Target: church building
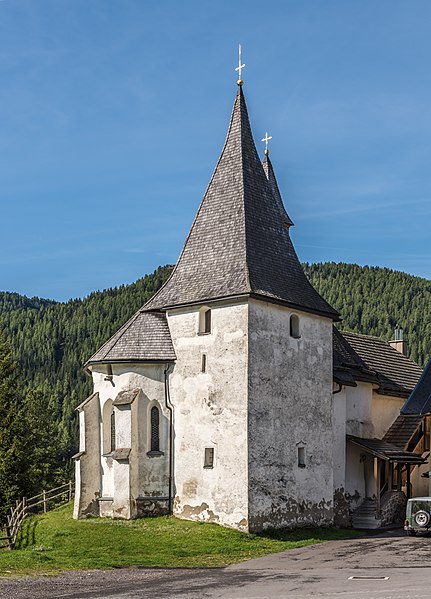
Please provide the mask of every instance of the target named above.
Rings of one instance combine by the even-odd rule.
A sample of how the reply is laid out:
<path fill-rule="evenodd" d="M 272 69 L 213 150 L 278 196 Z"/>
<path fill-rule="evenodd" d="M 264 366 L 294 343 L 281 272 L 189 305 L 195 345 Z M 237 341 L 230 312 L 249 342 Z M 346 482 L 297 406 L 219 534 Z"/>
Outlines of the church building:
<path fill-rule="evenodd" d="M 255 147 L 240 79 L 223 150 L 173 272 L 161 289 L 88 360 L 85 366 L 93 378 L 94 393 L 79 406 L 80 450 L 76 456 L 76 492 L 74 517 L 91 515 L 128 518 L 171 513 L 180 518 L 212 522 L 246 531 L 309 525 L 350 524 L 356 511 L 358 520 L 371 516 L 380 526 L 384 506 L 414 483 L 425 486 L 420 474 L 430 469 L 424 457 L 429 437 L 424 418 L 417 419 L 407 443 L 384 439 L 421 375 L 421 369 L 388 343 L 372 337 L 339 332 L 333 325 L 341 317 L 316 291 L 305 276 L 289 235 L 292 222 L 285 209 L 268 151 L 262 165 Z M 358 513 L 361 507 L 368 506 L 367 514 Z"/>

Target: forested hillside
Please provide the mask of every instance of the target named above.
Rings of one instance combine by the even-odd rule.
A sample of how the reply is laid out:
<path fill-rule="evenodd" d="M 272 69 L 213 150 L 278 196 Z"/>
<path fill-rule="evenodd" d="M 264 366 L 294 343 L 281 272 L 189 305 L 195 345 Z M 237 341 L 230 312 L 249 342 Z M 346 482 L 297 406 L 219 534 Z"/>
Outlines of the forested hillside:
<path fill-rule="evenodd" d="M 431 281 L 386 268 L 330 263 L 320 263 L 318 264 L 304 264 L 305 271 L 313 285 L 326 300 L 340 312 L 343 321 L 337 326 L 344 330 L 378 336 L 387 340 L 393 339 L 394 329 L 397 324 L 403 329 L 409 357 L 423 366 L 431 355 Z"/>
<path fill-rule="evenodd" d="M 0 331 L 11 344 L 22 373 L 22 380 L 27 388 L 38 388 L 45 395 L 47 404 L 58 422 L 64 447 L 68 448 L 66 457 L 72 455 L 76 449 L 77 431 L 77 422 L 75 407 L 91 393 L 91 379 L 84 373 L 83 364 L 92 354 L 101 345 L 160 287 L 170 273 L 171 267 L 160 267 L 151 275 L 147 275 L 133 284 L 90 294 L 86 299 L 71 300 L 65 303 L 56 303 L 34 298 L 30 299 L 6 292 L 0 293 Z"/>
<path fill-rule="evenodd" d="M 91 391 L 91 380 L 84 374 L 82 366 L 95 350 L 102 344 L 158 289 L 170 273 L 170 267 L 164 266 L 130 285 L 93 293 L 83 300 L 72 300 L 66 303 L 58 303 L 35 298 L 30 299 L 13 293 L 0 292 L 0 330 L 10 342 L 22 372 L 23 385 L 30 389 L 37 388 L 43 393 L 47 405 L 57 421 L 65 450 L 64 459 L 76 450 L 77 419 L 74 409 Z M 390 340 L 397 322 L 404 329 L 410 356 L 423 365 L 431 354 L 431 281 L 387 269 L 344 264 L 324 263 L 304 266 L 308 276 L 321 295 L 341 313 L 343 320 L 339 325 L 342 329 L 376 335 Z"/>

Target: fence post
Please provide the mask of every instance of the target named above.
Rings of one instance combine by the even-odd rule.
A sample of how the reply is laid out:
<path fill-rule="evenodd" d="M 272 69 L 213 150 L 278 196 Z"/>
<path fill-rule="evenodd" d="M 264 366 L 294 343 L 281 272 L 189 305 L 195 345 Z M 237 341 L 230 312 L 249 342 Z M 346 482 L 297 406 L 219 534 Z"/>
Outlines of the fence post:
<path fill-rule="evenodd" d="M 46 496 L 46 492 L 47 491 L 43 490 L 43 510 L 45 514 L 47 511 L 47 505 Z"/>
<path fill-rule="evenodd" d="M 68 495 L 69 501 L 72 499 L 72 482 L 73 481 L 69 480 L 69 497 Z"/>
<path fill-rule="evenodd" d="M 6 533 L 8 537 L 8 546 L 11 550 L 12 548 L 12 527 L 11 518 L 12 517 L 8 516 L 7 517 Z"/>

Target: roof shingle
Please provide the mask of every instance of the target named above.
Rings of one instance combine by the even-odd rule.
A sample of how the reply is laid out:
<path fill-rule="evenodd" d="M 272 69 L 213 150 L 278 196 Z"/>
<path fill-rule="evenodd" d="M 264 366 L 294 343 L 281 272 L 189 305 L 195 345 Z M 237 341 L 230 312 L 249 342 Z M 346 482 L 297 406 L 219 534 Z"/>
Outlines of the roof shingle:
<path fill-rule="evenodd" d="M 414 362 L 393 348 L 385 341 L 377 337 L 347 332 L 341 332 L 342 336 L 364 364 L 368 370 L 376 374 L 380 393 L 390 395 L 395 395 L 406 397 L 410 394 L 418 381 L 422 373 L 422 369 Z"/>
<path fill-rule="evenodd" d="M 172 361 L 176 358 L 165 313 L 155 312 L 143 312 L 139 311 L 128 321 L 87 361 L 86 365 L 103 362 L 109 363 L 130 361 L 134 362 L 149 361 Z"/>

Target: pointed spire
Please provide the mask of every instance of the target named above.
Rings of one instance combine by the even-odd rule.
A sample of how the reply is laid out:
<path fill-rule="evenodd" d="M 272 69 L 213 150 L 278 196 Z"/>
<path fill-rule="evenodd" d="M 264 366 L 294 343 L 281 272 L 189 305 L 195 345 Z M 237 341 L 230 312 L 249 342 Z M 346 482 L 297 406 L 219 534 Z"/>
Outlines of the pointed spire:
<path fill-rule="evenodd" d="M 242 86 L 239 84 L 225 144 L 178 261 L 168 281 L 142 309 L 155 310 L 190 304 L 200 304 L 221 298 L 251 296 L 319 314 L 338 320 L 338 314 L 315 290 L 308 281 L 298 260 L 289 235 L 289 229 L 292 223 L 284 208 L 271 163 L 267 155 L 263 169 L 254 143 Z"/>
<path fill-rule="evenodd" d="M 283 216 L 285 224 L 289 227 L 294 225 L 293 221 L 290 218 L 285 209 L 279 189 L 275 174 L 269 156 L 269 151 L 265 156 L 264 162 L 262 164 L 265 174 L 267 178 L 275 199 L 279 206 L 281 212 Z"/>

